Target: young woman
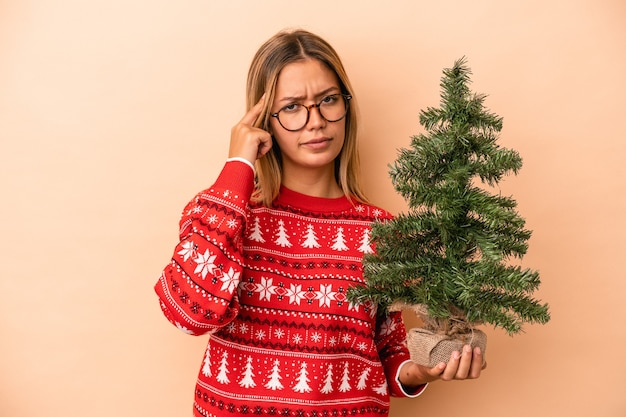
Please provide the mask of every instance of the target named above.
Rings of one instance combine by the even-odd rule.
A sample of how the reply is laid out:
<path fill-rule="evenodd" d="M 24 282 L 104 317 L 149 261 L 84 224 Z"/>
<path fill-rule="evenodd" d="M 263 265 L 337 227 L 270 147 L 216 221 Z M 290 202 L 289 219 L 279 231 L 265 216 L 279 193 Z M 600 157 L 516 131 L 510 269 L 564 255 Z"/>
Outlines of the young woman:
<path fill-rule="evenodd" d="M 155 287 L 165 316 L 180 329 L 194 335 L 211 334 L 196 386 L 194 409 L 195 416 L 277 415 L 284 416 L 388 415 L 390 395 L 412 397 L 419 395 L 430 381 L 475 378 L 481 373 L 482 353 L 468 348 L 453 354 L 449 362 L 429 369 L 410 361 L 405 342 L 406 334 L 400 313 L 383 314 L 373 305 L 351 304 L 345 297 L 350 286 L 363 285 L 362 256 L 373 251 L 369 238 L 371 222 L 392 217 L 387 211 L 368 204 L 358 183 L 357 126 L 356 98 L 337 53 L 326 41 L 307 31 L 279 32 L 260 47 L 252 62 L 247 82 L 247 114 L 232 128 L 229 156 L 214 185 L 197 195 L 184 209 L 180 225 L 180 241 Z"/>

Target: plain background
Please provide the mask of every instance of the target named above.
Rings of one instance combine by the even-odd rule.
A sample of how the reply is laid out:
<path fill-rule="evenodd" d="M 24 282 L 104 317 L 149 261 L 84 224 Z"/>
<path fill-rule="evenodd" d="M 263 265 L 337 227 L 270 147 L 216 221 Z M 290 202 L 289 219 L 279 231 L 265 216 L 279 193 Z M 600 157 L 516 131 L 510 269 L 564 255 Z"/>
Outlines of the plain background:
<path fill-rule="evenodd" d="M 332 43 L 343 58 L 361 104 L 362 125 L 360 145 L 366 189 L 373 201 L 397 214 L 406 207 L 388 180 L 387 165 L 420 129 L 418 111 L 438 104 L 440 72 L 464 55 L 473 71 L 473 91 L 487 94 L 486 107 L 505 118 L 500 145 L 517 149 L 525 160 L 520 174 L 500 182 L 501 193 L 515 197 L 533 235 L 523 265 L 540 271 L 542 284 L 536 296 L 550 304 L 552 319 L 547 326 L 526 326 L 526 333 L 512 337 L 489 327 L 488 368 L 479 380 L 432 384 L 418 400 L 393 400 L 392 416 L 514 416 L 622 417 L 626 416 L 626 324 L 624 244 L 626 125 L 626 3 L 622 0 L 327 1 L 93 0 L 0 0 L 0 237 L 0 414 L 4 417 L 190 416 L 194 385 L 206 341 L 180 333 L 162 317 L 152 288 L 175 247 L 179 215 L 186 201 L 211 184 L 226 158 L 230 129 L 243 115 L 245 78 L 252 55 L 264 40 L 285 27 L 301 27 L 317 32 Z"/>

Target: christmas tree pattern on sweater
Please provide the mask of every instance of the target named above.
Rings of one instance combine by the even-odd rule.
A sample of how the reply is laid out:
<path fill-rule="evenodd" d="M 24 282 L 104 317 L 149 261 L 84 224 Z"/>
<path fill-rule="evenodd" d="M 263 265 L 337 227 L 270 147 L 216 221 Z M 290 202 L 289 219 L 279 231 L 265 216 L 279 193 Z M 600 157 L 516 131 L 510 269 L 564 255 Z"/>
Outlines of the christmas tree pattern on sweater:
<path fill-rule="evenodd" d="M 198 378 L 195 411 L 198 416 L 260 414 L 309 416 L 340 413 L 368 416 L 388 414 L 389 395 L 407 395 L 395 380 L 396 368 L 409 357 L 404 344 L 405 333 L 400 314 L 394 314 L 378 320 L 374 306 L 349 303 L 346 296 L 349 286 L 363 284 L 361 262 L 364 254 L 374 252 L 369 240 L 372 221 L 391 217 L 388 212 L 365 204 L 352 204 L 346 199 L 315 199 L 284 189 L 272 208 L 247 205 L 251 190 L 235 181 L 246 175 L 245 168 L 229 162 L 212 188 L 201 193 L 186 207 L 181 223 L 181 241 L 156 287 L 165 316 L 180 329 L 192 334 L 211 334 Z"/>

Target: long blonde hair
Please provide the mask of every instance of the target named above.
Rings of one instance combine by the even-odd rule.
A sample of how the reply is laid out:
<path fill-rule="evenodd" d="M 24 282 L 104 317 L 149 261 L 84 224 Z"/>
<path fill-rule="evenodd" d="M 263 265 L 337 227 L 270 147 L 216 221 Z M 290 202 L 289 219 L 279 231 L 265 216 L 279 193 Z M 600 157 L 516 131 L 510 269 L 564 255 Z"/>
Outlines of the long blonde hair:
<path fill-rule="evenodd" d="M 266 94 L 265 101 L 266 105 L 261 115 L 256 121 L 255 126 L 269 131 L 270 104 L 273 103 L 277 81 L 281 71 L 287 64 L 308 59 L 315 59 L 323 63 L 334 72 L 339 80 L 341 92 L 354 96 L 349 104 L 345 127 L 345 138 L 343 147 L 335 162 L 335 179 L 347 197 L 362 202 L 367 202 L 359 181 L 360 169 L 357 142 L 357 117 L 358 109 L 353 90 L 340 58 L 332 46 L 319 36 L 304 30 L 299 29 L 290 31 L 281 31 L 265 42 L 259 49 L 252 60 L 247 79 L 247 106 L 248 110 L 258 102 L 263 94 Z M 272 201 L 278 196 L 282 180 L 282 163 L 281 152 L 278 146 L 273 146 L 270 152 L 256 162 L 256 186 L 253 199 L 267 206 L 271 206 Z"/>

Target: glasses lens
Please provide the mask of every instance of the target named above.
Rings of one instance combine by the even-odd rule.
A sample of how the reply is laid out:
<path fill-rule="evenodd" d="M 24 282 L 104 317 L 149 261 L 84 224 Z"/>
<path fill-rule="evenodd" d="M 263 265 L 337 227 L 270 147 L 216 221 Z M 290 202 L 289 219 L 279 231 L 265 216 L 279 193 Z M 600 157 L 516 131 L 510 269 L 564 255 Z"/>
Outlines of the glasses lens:
<path fill-rule="evenodd" d="M 294 104 L 281 109 L 278 113 L 278 118 L 280 123 L 285 129 L 290 130 L 298 130 L 305 126 L 307 121 L 308 115 L 308 111 L 306 107 L 302 105 L 298 104 Z"/>
<path fill-rule="evenodd" d="M 334 122 L 339 120 L 343 118 L 346 114 L 347 110 L 344 97 L 339 94 L 327 96 L 320 102 L 319 106 L 319 110 L 321 114 L 326 120 L 330 122 Z"/>

